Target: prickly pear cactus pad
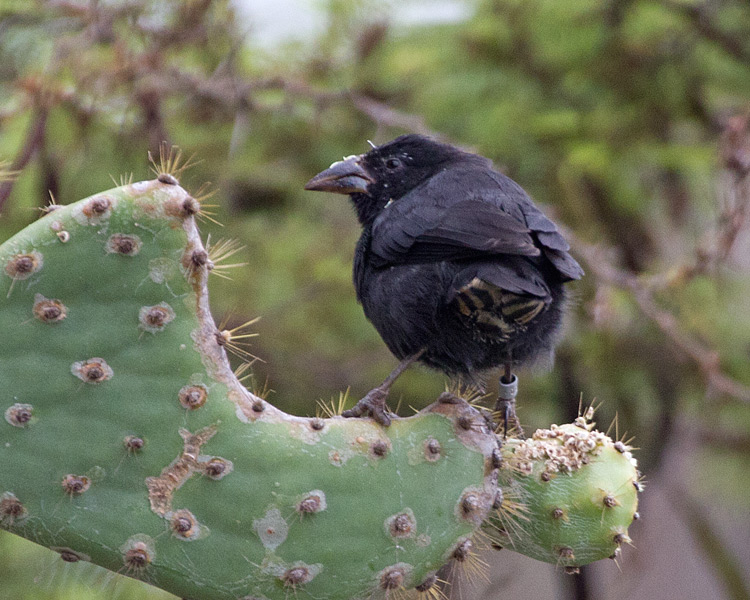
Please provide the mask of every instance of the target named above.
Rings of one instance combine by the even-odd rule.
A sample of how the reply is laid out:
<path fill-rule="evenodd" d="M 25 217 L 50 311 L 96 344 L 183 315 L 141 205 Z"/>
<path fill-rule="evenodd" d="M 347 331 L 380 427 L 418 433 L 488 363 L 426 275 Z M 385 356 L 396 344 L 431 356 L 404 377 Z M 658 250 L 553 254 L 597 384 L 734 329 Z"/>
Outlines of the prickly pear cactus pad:
<path fill-rule="evenodd" d="M 89 561 L 194 600 L 315 598 L 330 599 L 382 597 L 403 588 L 429 589 L 436 571 L 479 526 L 496 498 L 497 443 L 481 416 L 467 404 L 449 395 L 417 416 L 396 420 L 387 430 L 367 420 L 290 417 L 244 389 L 233 375 L 225 356 L 226 333 L 219 333 L 209 312 L 206 281 L 213 265 L 193 222 L 201 206 L 168 176 L 159 180 L 123 186 L 51 212 L 0 246 L 0 447 L 0 526 L 54 550 L 67 562 Z"/>
<path fill-rule="evenodd" d="M 499 479 L 504 497 L 501 505 L 489 520 L 486 528 L 497 545 L 543 561 L 559 565 L 574 573 L 579 566 L 607 557 L 617 559 L 622 545 L 630 542 L 628 527 L 637 517 L 637 492 L 641 489 L 637 464 L 629 446 L 621 442 L 615 442 L 606 435 L 594 429 L 590 414 L 578 418 L 574 423 L 537 430 L 529 440 L 508 439 L 502 450 L 503 459 Z"/>

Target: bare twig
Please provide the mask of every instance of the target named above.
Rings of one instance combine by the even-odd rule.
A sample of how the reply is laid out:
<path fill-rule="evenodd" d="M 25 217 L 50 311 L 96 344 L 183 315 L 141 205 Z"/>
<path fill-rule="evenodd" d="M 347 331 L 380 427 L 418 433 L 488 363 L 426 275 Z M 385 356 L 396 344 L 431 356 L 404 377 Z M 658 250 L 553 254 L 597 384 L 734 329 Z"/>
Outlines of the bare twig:
<path fill-rule="evenodd" d="M 725 450 L 734 452 L 746 455 L 750 455 L 750 435 L 745 432 L 732 431 L 713 425 L 700 428 L 698 433 L 702 444 Z"/>
<path fill-rule="evenodd" d="M 23 146 L 10 167 L 12 171 L 19 172 L 23 170 L 35 154 L 41 147 L 43 143 L 45 133 L 48 110 L 44 107 L 38 107 L 34 116 Z M 4 205 L 11 193 L 15 183 L 15 178 L 12 178 L 0 183 L 0 211 L 2 211 Z"/>
<path fill-rule="evenodd" d="M 699 4 L 679 2 L 674 0 L 662 0 L 665 6 L 689 19 L 697 31 L 706 39 L 712 42 L 739 61 L 746 63 L 750 61 L 750 51 L 746 44 L 747 38 L 733 36 L 721 29 L 715 21 L 711 18 L 710 3 Z"/>
<path fill-rule="evenodd" d="M 750 388 L 738 382 L 721 371 L 719 353 L 706 345 L 684 330 L 674 315 L 656 302 L 653 288 L 634 274 L 617 267 L 607 260 L 606 252 L 601 248 L 574 238 L 573 245 L 578 253 L 583 257 L 591 271 L 598 279 L 606 283 L 629 291 L 640 309 L 681 351 L 695 363 L 711 388 L 722 393 L 746 402 L 750 402 Z"/>
<path fill-rule="evenodd" d="M 693 258 L 682 265 L 665 272 L 652 275 L 641 280 L 654 290 L 670 287 L 677 282 L 683 283 L 699 275 L 709 274 L 730 260 L 736 242 L 743 230 L 747 228 L 750 215 L 750 116 L 744 115 L 730 118 L 723 131 L 720 143 L 720 156 L 725 170 L 720 175 L 719 201 L 721 206 L 715 226 L 696 248 Z"/>
<path fill-rule="evenodd" d="M 336 104 L 348 104 L 379 125 L 399 128 L 440 139 L 445 139 L 444 135 L 428 127 L 421 116 L 401 111 L 383 102 L 362 94 L 353 93 L 348 90 L 328 90 L 316 89 L 305 82 L 279 77 L 243 80 L 230 76 L 214 76 L 206 78 L 176 69 L 170 69 L 165 72 L 143 72 L 139 74 L 143 79 L 148 78 L 151 93 L 163 97 L 178 91 L 213 102 L 235 111 L 241 108 L 245 111 L 248 106 L 258 108 L 263 107 L 257 98 L 258 93 L 265 91 L 280 91 L 291 97 L 307 99 L 315 103 L 320 109 Z"/>
<path fill-rule="evenodd" d="M 412 132 L 428 135 L 437 139 L 443 138 L 444 136 L 427 127 L 422 117 L 417 115 L 401 112 L 384 103 L 362 95 L 354 94 L 351 97 L 353 105 L 356 109 L 370 118 L 378 124 L 405 129 Z"/>

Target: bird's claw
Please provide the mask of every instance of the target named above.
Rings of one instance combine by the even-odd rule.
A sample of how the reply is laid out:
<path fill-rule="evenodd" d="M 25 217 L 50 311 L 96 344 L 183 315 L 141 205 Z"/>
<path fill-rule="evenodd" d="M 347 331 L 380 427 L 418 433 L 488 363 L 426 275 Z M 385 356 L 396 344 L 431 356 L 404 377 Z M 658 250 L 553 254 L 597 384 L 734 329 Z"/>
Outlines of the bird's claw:
<path fill-rule="evenodd" d="M 387 391 L 375 387 L 352 408 L 342 412 L 342 416 L 346 418 L 356 417 L 369 416 L 382 426 L 390 426 L 391 420 L 388 409 L 386 405 Z"/>
<path fill-rule="evenodd" d="M 503 439 L 507 438 L 508 432 L 510 430 L 516 432 L 516 436 L 520 439 L 526 439 L 519 419 L 516 413 L 515 408 L 516 403 L 515 399 L 498 399 L 495 408 L 496 411 L 503 415 Z"/>

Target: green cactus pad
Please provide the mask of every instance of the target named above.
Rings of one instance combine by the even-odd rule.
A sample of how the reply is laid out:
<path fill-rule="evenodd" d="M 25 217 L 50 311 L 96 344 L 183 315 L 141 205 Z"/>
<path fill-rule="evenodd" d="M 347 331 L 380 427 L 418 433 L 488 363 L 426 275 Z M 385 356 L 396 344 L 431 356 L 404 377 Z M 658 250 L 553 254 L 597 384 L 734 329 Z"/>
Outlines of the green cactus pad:
<path fill-rule="evenodd" d="M 614 442 L 606 435 L 593 429 L 593 423 L 581 416 L 574 423 L 538 430 L 528 440 L 508 439 L 503 448 L 499 480 L 503 493 L 503 503 L 492 515 L 485 527 L 497 545 L 545 562 L 557 564 L 572 572 L 579 566 L 604 558 L 617 558 L 622 545 L 630 542 L 628 527 L 637 516 L 638 471 L 630 448 L 621 442 Z"/>
<path fill-rule="evenodd" d="M 206 281 L 213 265 L 200 240 L 193 218 L 201 206 L 167 176 L 155 181 L 127 185 L 54 210 L 0 246 L 0 466 L 0 527 L 56 550 L 66 562 L 89 561 L 194 600 L 383 597 L 399 589 L 423 585 L 481 523 L 495 498 L 497 473 L 491 458 L 497 442 L 476 410 L 449 395 L 411 419 L 396 419 L 387 430 L 366 419 L 306 419 L 285 414 L 243 388 L 231 372 L 225 353 L 226 336 L 220 335 L 209 312 Z"/>

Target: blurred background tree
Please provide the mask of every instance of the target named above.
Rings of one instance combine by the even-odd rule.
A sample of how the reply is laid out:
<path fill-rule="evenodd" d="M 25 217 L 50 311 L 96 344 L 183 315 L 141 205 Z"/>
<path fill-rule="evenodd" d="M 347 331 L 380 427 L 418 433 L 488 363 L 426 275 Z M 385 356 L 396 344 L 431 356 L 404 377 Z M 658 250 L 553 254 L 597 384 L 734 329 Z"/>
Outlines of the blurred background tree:
<path fill-rule="evenodd" d="M 626 552 L 620 564 L 593 565 L 572 578 L 549 566 L 505 552 L 481 557 L 491 565 L 489 580 L 453 581 L 455 597 L 576 598 L 750 598 L 750 501 L 750 258 L 750 5 L 740 0 L 487 0 L 397 4 L 360 0 L 267 4 L 213 0 L 0 0 L 0 159 L 19 176 L 0 185 L 0 241 L 31 222 L 47 202 L 68 203 L 112 186 L 111 178 L 149 178 L 146 154 L 165 140 L 201 161 L 181 178 L 195 194 L 203 182 L 212 181 L 215 222 L 202 223 L 212 240 L 237 239 L 243 248 L 228 261 L 248 263 L 212 285 L 215 318 L 231 327 L 260 316 L 249 351 L 256 357 L 250 386 L 271 389 L 270 401 L 296 414 L 314 414 L 317 404 L 350 387 L 354 400 L 380 381 L 395 363 L 357 305 L 350 278 L 352 250 L 360 229 L 346 200 L 302 192 L 303 182 L 335 160 L 409 131 L 435 135 L 489 156 L 568 229 L 588 276 L 577 286 L 567 329 L 552 371 L 523 371 L 519 415 L 529 428 L 572 419 L 582 404 L 601 403 L 597 417 L 604 428 L 617 417 L 618 435 L 635 436 L 648 487 L 633 535 L 637 549 Z M 167 598 L 166 594 L 77 565 L 59 565 L 57 555 L 0 532 L 0 598 L 26 600 L 80 598 Z M 393 389 L 405 414 L 432 401 L 445 385 L 439 374 L 413 368 Z M 266 28 L 286 19 L 291 42 L 272 38 Z"/>

